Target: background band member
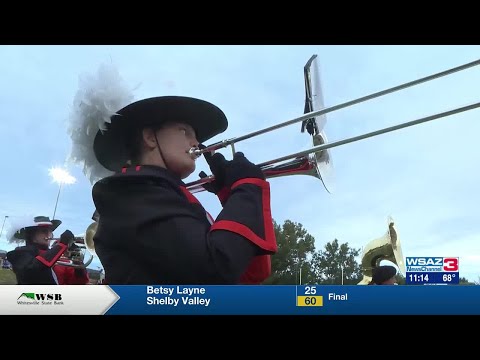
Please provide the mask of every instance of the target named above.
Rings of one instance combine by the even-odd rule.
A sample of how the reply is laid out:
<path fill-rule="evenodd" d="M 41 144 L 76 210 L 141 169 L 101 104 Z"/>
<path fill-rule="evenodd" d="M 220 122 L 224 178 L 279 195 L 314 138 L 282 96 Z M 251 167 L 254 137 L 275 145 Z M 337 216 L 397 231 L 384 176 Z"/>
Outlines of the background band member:
<path fill-rule="evenodd" d="M 86 268 L 82 266 L 82 260 L 77 260 L 77 256 L 74 255 L 80 252 L 80 248 L 74 243 L 72 243 L 65 252 L 64 255 L 68 254 L 67 258 L 71 258 L 72 263 L 77 266 L 73 267 L 73 266 L 62 265 L 62 257 L 60 260 L 54 267 L 54 271 L 57 276 L 59 286 L 60 285 L 85 285 L 89 283 L 89 277 Z M 71 253 L 74 256 L 70 256 Z"/>
<path fill-rule="evenodd" d="M 60 240 L 51 248 L 49 248 L 49 243 L 53 236 L 53 231 L 61 224 L 61 220 L 51 220 L 45 216 L 37 216 L 33 218 L 27 218 L 12 227 L 13 234 L 9 236 L 10 242 L 14 242 L 25 241 L 26 245 L 18 247 L 14 250 L 7 253 L 7 257 L 11 264 L 13 270 L 16 275 L 18 284 L 31 284 L 52 285 L 59 284 L 56 273 L 52 270 L 56 262 L 74 241 L 74 236 L 72 232 L 67 230 L 61 235 Z"/>
<path fill-rule="evenodd" d="M 196 98 L 173 96 L 166 96 L 140 100 L 117 110 L 96 134 L 92 148 L 94 154 L 84 154 L 86 167 L 92 169 L 100 166 L 115 173 L 96 182 L 91 192 L 99 217 L 98 227 L 94 239 L 96 252 L 104 267 L 106 284 L 223 284 L 260 283 L 270 275 L 270 257 L 277 249 L 270 209 L 270 188 L 261 169 L 246 159 L 242 153 L 237 153 L 230 162 L 219 153 L 207 158 L 212 171 L 216 178 L 216 191 L 224 207 L 215 221 L 199 202 L 186 188 L 183 180 L 195 171 L 195 161 L 189 153 L 190 149 L 226 130 L 228 123 L 225 114 L 213 104 Z M 85 104 L 95 104 L 95 100 L 90 98 L 78 108 L 77 118 L 85 114 L 83 127 L 86 138 L 91 127 L 99 121 L 92 118 Z M 86 144 L 85 139 L 77 139 L 77 144 Z M 106 103 L 97 99 L 100 104 Z"/>
<path fill-rule="evenodd" d="M 394 266 L 386 265 L 382 265 L 384 266 L 379 266 L 373 269 L 372 285 L 394 285 L 396 284 L 396 280 L 397 270 Z"/>

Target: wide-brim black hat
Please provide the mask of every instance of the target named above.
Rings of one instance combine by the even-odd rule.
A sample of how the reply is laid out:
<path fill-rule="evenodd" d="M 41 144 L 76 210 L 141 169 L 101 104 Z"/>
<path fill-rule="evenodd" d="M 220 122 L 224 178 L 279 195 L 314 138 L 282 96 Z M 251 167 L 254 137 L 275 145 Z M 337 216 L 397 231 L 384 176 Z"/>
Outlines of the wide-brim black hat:
<path fill-rule="evenodd" d="M 37 216 L 31 219 L 27 219 L 24 223 L 18 225 L 16 230 L 13 237 L 17 239 L 25 239 L 27 229 L 35 228 L 40 227 L 46 227 L 50 228 L 52 232 L 61 225 L 62 222 L 59 220 L 50 220 L 49 217 L 43 216 Z"/>
<path fill-rule="evenodd" d="M 171 121 L 185 123 L 191 126 L 196 133 L 197 140 L 202 143 L 223 132 L 228 128 L 228 122 L 226 116 L 218 107 L 206 101 L 194 98 L 177 96 L 165 96 L 144 99 L 130 104 L 120 110 L 111 117 L 111 123 L 106 123 L 107 131 L 99 130 L 94 140 L 94 153 L 99 163 L 108 170 L 117 171 L 126 164 L 129 157 L 126 145 L 127 139 L 135 130 L 151 126 L 159 126 Z"/>
<path fill-rule="evenodd" d="M 385 266 L 379 266 L 373 269 L 373 275 L 372 279 L 374 283 L 378 285 L 384 282 L 393 277 L 397 274 L 397 269 L 393 266 L 387 265 L 383 265 Z"/>

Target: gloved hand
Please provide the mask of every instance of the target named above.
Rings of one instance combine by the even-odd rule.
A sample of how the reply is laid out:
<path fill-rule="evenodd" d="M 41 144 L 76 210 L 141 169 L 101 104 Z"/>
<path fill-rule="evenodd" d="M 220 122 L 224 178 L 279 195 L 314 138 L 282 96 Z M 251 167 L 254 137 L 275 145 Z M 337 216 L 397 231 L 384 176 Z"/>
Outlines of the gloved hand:
<path fill-rule="evenodd" d="M 203 187 L 208 191 L 215 194 L 225 186 L 225 169 L 228 163 L 227 161 L 221 153 L 215 153 L 213 156 L 209 151 L 203 154 L 212 172 L 215 177 L 215 181 L 205 184 Z M 198 174 L 202 178 L 207 177 L 207 175 L 203 171 Z M 200 149 L 204 149 L 205 147 L 202 143 L 199 146 Z"/>
<path fill-rule="evenodd" d="M 237 152 L 234 156 L 233 160 L 229 161 L 225 169 L 225 185 L 230 188 L 236 181 L 247 178 L 256 178 L 260 179 L 265 180 L 265 176 L 263 172 L 260 167 L 252 163 L 246 158 L 242 152 Z"/>
<path fill-rule="evenodd" d="M 66 230 L 65 232 L 61 234 L 60 238 L 60 242 L 64 244 L 68 247 L 74 242 L 74 235 L 70 230 Z"/>
<path fill-rule="evenodd" d="M 207 191 L 214 194 L 218 194 L 218 193 L 220 189 L 216 181 L 215 180 L 210 182 L 209 182 L 202 185 L 203 188 Z M 199 177 L 203 179 L 204 178 L 208 177 L 208 175 L 203 171 L 202 170 L 199 174 Z"/>
<path fill-rule="evenodd" d="M 68 246 L 68 250 L 71 251 L 77 251 L 79 250 L 79 246 L 74 243 L 76 242 L 71 242 Z"/>

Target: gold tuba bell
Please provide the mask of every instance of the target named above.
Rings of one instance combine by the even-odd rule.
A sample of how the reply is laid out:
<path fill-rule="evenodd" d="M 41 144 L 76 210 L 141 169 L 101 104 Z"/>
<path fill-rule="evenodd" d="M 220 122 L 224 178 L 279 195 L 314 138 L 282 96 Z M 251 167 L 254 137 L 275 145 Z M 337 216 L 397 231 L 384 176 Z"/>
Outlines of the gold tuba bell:
<path fill-rule="evenodd" d="M 99 214 L 97 210 L 95 210 L 94 214 L 93 214 L 91 219 L 95 221 L 89 225 L 86 230 L 84 240 L 85 238 L 85 245 L 92 255 L 96 255 L 95 248 L 94 240 L 93 239 L 97 230 L 99 218 Z"/>
<path fill-rule="evenodd" d="M 357 285 L 368 285 L 372 280 L 372 274 L 373 268 L 379 266 L 382 260 L 387 260 L 395 264 L 404 275 L 406 270 L 399 237 L 395 229 L 393 219 L 389 217 L 388 226 L 388 230 L 385 235 L 369 242 L 364 249 L 362 257 L 361 268 L 362 268 L 363 278 Z"/>
<path fill-rule="evenodd" d="M 93 222 L 87 229 L 84 236 L 75 237 L 75 246 L 71 248 L 69 247 L 56 263 L 63 266 L 78 268 L 87 268 L 91 263 L 95 255 L 95 248 L 93 240 L 97 227 L 97 222 Z M 87 252 L 81 249 L 85 249 L 90 253 L 90 257 L 86 262 L 85 257 Z M 53 239 L 53 241 L 57 241 L 60 239 Z"/>
<path fill-rule="evenodd" d="M 96 232 L 97 231 L 98 223 L 95 221 L 88 226 L 85 233 L 85 245 L 86 247 L 92 255 L 95 255 L 95 248 L 94 241 L 93 239 Z"/>

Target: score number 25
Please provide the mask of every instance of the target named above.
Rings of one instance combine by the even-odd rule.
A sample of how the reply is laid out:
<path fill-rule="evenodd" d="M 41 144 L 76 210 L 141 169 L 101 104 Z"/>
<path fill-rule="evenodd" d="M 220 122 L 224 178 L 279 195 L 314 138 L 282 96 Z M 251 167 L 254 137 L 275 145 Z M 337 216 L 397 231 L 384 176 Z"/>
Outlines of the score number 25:
<path fill-rule="evenodd" d="M 305 295 L 315 295 L 316 293 L 316 287 L 314 286 L 306 286 L 305 289 Z"/>

